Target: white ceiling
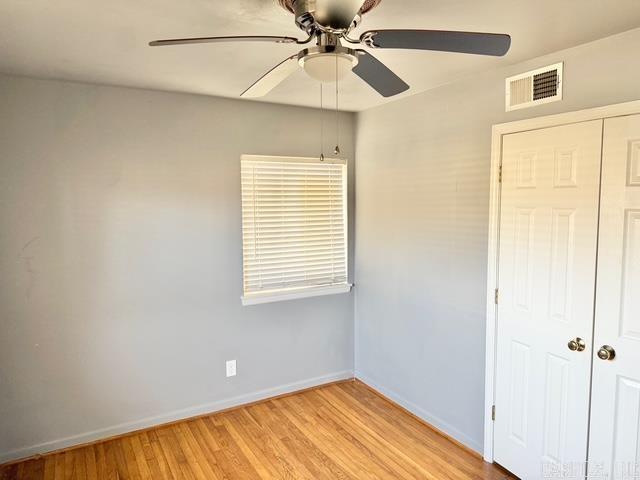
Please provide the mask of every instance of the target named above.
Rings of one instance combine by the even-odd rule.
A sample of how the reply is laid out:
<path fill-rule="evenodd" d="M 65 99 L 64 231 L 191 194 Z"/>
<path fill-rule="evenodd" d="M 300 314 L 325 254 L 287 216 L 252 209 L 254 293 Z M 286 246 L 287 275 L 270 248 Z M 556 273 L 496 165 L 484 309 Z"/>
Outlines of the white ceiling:
<path fill-rule="evenodd" d="M 146 43 L 154 39 L 191 36 L 233 35 L 290 35 L 304 37 L 293 22 L 293 16 L 278 6 L 275 0 L 5 0 L 0 0 L 0 71 L 33 76 L 235 97 L 267 70 L 301 47 L 293 45 L 265 44 L 208 44 L 150 48 Z M 512 36 L 512 49 L 503 59 L 448 53 L 408 51 L 375 51 L 375 55 L 412 86 L 404 95 L 410 95 L 495 66 L 510 64 L 628 30 L 640 26 L 640 0 L 383 0 L 379 7 L 365 16 L 359 31 L 378 28 L 413 28 L 482 31 L 508 33 Z M 318 106 L 320 87 L 300 70 L 265 97 L 263 101 L 310 106 Z M 358 111 L 392 100 L 382 98 L 354 74 L 341 84 L 341 108 Z"/>

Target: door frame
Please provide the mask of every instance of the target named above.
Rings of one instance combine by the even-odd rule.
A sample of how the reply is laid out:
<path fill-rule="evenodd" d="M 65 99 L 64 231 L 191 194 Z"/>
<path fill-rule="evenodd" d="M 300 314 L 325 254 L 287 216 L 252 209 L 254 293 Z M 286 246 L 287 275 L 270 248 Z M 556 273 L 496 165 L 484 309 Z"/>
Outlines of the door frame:
<path fill-rule="evenodd" d="M 484 444 L 483 457 L 486 462 L 493 463 L 494 437 L 493 407 L 495 403 L 496 348 L 497 338 L 497 295 L 499 254 L 501 191 L 502 141 L 504 135 L 558 126 L 614 117 L 640 114 L 640 100 L 563 113 L 492 125 L 489 222 L 486 309 L 485 391 L 484 430 Z"/>

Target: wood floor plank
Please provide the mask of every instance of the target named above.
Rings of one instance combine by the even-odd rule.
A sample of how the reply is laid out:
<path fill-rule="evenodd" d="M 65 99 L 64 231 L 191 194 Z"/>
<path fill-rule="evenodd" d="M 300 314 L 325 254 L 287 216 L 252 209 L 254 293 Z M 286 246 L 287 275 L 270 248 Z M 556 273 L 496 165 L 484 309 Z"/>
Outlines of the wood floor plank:
<path fill-rule="evenodd" d="M 344 384 L 334 391 L 335 395 L 350 401 L 350 408 L 362 415 L 366 422 L 379 428 L 388 438 L 392 438 L 400 444 L 402 448 L 412 452 L 416 458 L 432 458 L 442 467 L 455 466 L 462 478 L 481 478 L 476 471 L 484 463 L 479 456 L 473 454 L 462 448 L 454 449 L 448 448 L 447 443 L 440 441 L 443 435 L 431 429 L 424 429 L 424 424 L 416 419 L 412 421 L 407 419 L 405 412 L 396 408 L 387 400 L 370 392 L 364 395 L 366 402 L 366 409 L 362 404 L 362 389 L 354 388 L 355 384 Z"/>
<path fill-rule="evenodd" d="M 109 479 L 109 478 L 104 450 L 104 444 L 98 444 L 94 446 L 94 451 L 96 470 L 96 478 L 99 479 Z"/>
<path fill-rule="evenodd" d="M 251 468 L 246 465 L 238 466 L 233 460 L 233 452 L 224 452 L 210 430 L 208 425 L 213 425 L 201 418 L 193 422 L 192 427 L 192 431 L 202 451 L 207 452 L 211 462 L 217 466 L 217 470 L 222 474 L 221 478 L 229 479 L 233 480 L 246 478 L 251 480 L 255 480 L 260 478 L 255 469 Z"/>
<path fill-rule="evenodd" d="M 183 452 L 184 452 L 186 461 L 191 471 L 197 480 L 205 480 L 215 478 L 213 472 L 211 472 L 207 462 L 195 453 L 186 436 L 184 430 L 184 424 L 176 424 L 172 429 Z"/>
<path fill-rule="evenodd" d="M 341 397 L 339 388 L 331 391 L 319 391 L 318 394 L 322 396 L 326 403 L 334 408 L 354 425 L 356 431 L 366 432 L 370 437 L 369 441 L 373 442 L 382 449 L 387 450 L 393 457 L 401 459 L 405 467 L 411 467 L 411 474 L 425 477 L 462 479 L 460 478 L 469 478 L 460 471 L 457 464 L 453 464 L 438 456 L 432 456 L 427 463 L 419 459 L 425 452 L 420 451 L 419 444 L 414 444 L 410 442 L 402 442 L 404 435 L 400 434 L 394 424 L 386 421 L 383 416 L 368 416 L 360 411 L 358 402 L 351 397 L 345 396 Z"/>
<path fill-rule="evenodd" d="M 127 478 L 118 471 L 118 467 L 114 445 L 114 442 L 106 442 L 103 444 L 99 444 L 98 447 L 103 447 L 104 460 L 105 464 L 107 478 L 110 480 L 119 480 L 122 478 Z"/>
<path fill-rule="evenodd" d="M 387 480 L 396 480 L 402 478 L 409 478 L 404 470 L 394 471 L 375 455 L 367 446 L 363 444 L 347 429 L 332 419 L 330 415 L 319 406 L 310 403 L 308 408 L 312 413 L 301 413 L 294 408 L 289 413 L 286 408 L 282 408 L 286 415 L 292 415 L 292 421 L 298 415 L 298 427 L 302 429 L 307 436 L 326 446 L 334 445 L 332 452 L 335 459 L 340 462 L 341 467 L 347 469 L 354 478 L 377 478 Z M 300 402 L 307 402 L 311 399 L 303 397 L 297 398 L 290 397 L 283 400 L 287 406 Z M 310 422 L 305 426 L 305 421 Z"/>
<path fill-rule="evenodd" d="M 245 439 L 237 430 L 233 424 L 224 416 L 220 420 L 225 430 L 228 434 L 231 440 L 241 451 L 248 460 L 253 468 L 255 469 L 261 478 L 278 478 L 278 471 L 276 466 L 266 458 L 261 450 L 254 448 L 254 441 L 249 437 Z"/>
<path fill-rule="evenodd" d="M 79 450 L 84 454 L 86 473 L 87 480 L 97 480 L 97 467 L 95 455 L 95 450 L 94 446 L 89 446 Z"/>
<path fill-rule="evenodd" d="M 231 464 L 234 473 L 241 478 L 245 478 L 258 479 L 263 478 L 253 464 L 251 464 L 240 448 L 232 438 L 226 428 L 220 422 L 215 419 L 221 415 L 214 415 L 206 418 L 204 423 L 206 424 L 209 432 L 215 440 L 216 444 L 220 446 L 221 451 Z"/>
<path fill-rule="evenodd" d="M 75 473 L 74 478 L 77 480 L 87 480 L 86 469 L 86 464 L 85 460 L 84 449 L 76 449 L 72 450 L 74 458 L 74 469 Z"/>
<path fill-rule="evenodd" d="M 157 433 L 157 439 L 169 469 L 174 479 L 181 480 L 187 479 L 191 476 L 185 476 L 180 464 L 186 462 L 184 455 L 177 445 L 177 442 L 173 439 L 169 428 L 164 428 L 149 433 Z"/>
<path fill-rule="evenodd" d="M 12 465 L 4 466 L 0 471 L 1 474 L 0 477 L 1 480 L 13 480 L 18 478 L 18 470 L 19 466 L 18 464 L 14 464 Z"/>
<path fill-rule="evenodd" d="M 322 451 L 321 446 L 314 443 L 308 438 L 270 402 L 256 405 L 250 408 L 248 412 L 253 417 L 257 419 L 260 425 L 267 429 L 281 441 L 288 453 L 299 462 L 303 463 L 315 478 L 333 478 L 339 480 L 345 480 L 351 477 L 339 467 Z"/>
<path fill-rule="evenodd" d="M 34 458 L 36 459 L 29 460 L 20 464 L 17 473 L 17 477 L 29 480 L 42 480 L 43 474 L 43 469 L 44 459 L 40 458 Z"/>
<path fill-rule="evenodd" d="M 325 474 L 319 474 L 317 478 L 332 478 L 343 480 L 357 478 L 355 465 L 350 465 L 350 462 L 346 462 L 343 454 L 337 455 L 332 453 L 335 449 L 335 444 L 327 444 L 325 440 L 314 435 L 309 434 L 313 429 L 304 423 L 292 418 L 288 418 L 288 415 L 294 416 L 293 412 L 288 414 L 281 413 L 283 417 L 282 422 L 286 427 L 289 435 L 298 445 L 298 449 L 290 448 L 304 458 L 316 465 L 318 472 L 322 472 Z"/>
<path fill-rule="evenodd" d="M 141 479 L 152 478 L 150 469 L 140 441 L 140 435 L 132 435 L 132 436 L 123 438 L 123 443 L 127 444 L 129 448 L 128 449 L 129 455 L 133 457 L 133 461 Z"/>
<path fill-rule="evenodd" d="M 76 472 L 75 451 L 73 450 L 68 450 L 63 454 L 64 460 L 65 480 L 75 480 L 76 476 Z"/>
<path fill-rule="evenodd" d="M 110 452 L 114 459 L 117 471 L 117 478 L 124 480 L 134 480 L 133 477 L 132 472 L 129 471 L 123 444 L 120 440 L 115 440 L 110 443 Z"/>
<path fill-rule="evenodd" d="M 496 465 L 487 464 L 476 454 L 461 446 L 360 382 L 345 382 L 325 386 L 223 412 L 149 429 L 106 441 L 0 467 L 0 480 L 258 480 L 275 479 L 298 480 L 358 480 L 362 479 L 401 480 L 423 479 L 432 480 L 502 480 L 515 478 Z"/>
<path fill-rule="evenodd" d="M 168 462 L 155 431 L 149 431 L 141 433 L 145 440 L 150 446 L 152 452 L 150 453 L 157 463 L 160 471 L 160 477 L 153 477 L 165 480 L 175 480 L 176 478 L 172 473 Z"/>
<path fill-rule="evenodd" d="M 58 454 L 54 454 L 55 460 L 54 478 L 57 480 L 63 480 L 65 477 L 65 453 L 59 453 Z"/>
<path fill-rule="evenodd" d="M 206 478 L 214 480 L 217 479 L 224 479 L 224 473 L 218 465 L 215 459 L 208 450 L 202 448 L 202 446 L 197 440 L 191 427 L 193 422 L 186 422 L 179 425 L 182 435 L 189 447 L 195 460 L 200 466 Z"/>
<path fill-rule="evenodd" d="M 139 465 L 131 442 L 132 436 L 121 438 L 120 445 L 123 451 L 126 464 L 131 480 L 141 480 L 144 476 L 144 472 L 140 470 L 140 466 Z M 147 470 L 146 465 L 146 461 L 144 466 L 145 466 L 144 470 Z"/>
<path fill-rule="evenodd" d="M 395 456 L 390 454 L 387 448 L 379 448 L 382 446 L 366 429 L 362 429 L 342 412 L 330 404 L 321 396 L 320 391 L 315 391 L 306 396 L 313 405 L 323 420 L 331 427 L 325 432 L 330 438 L 336 430 L 346 440 L 346 444 L 353 452 L 357 453 L 361 451 L 366 454 L 365 462 L 376 464 L 385 472 L 385 476 L 390 474 L 393 478 L 414 479 L 418 473 L 413 465 L 404 463 Z M 432 478 L 427 475 L 422 478 Z"/>
<path fill-rule="evenodd" d="M 43 480 L 55 480 L 55 455 L 49 455 L 43 458 L 44 462 L 44 469 Z"/>
<path fill-rule="evenodd" d="M 313 480 L 315 478 L 304 463 L 299 461 L 287 448 L 278 435 L 270 430 L 264 418 L 260 423 L 261 417 L 257 416 L 246 409 L 235 412 L 235 415 L 227 420 L 239 429 L 243 438 L 250 438 L 253 442 L 253 447 L 254 451 L 259 451 L 275 466 L 281 477 L 295 479 L 309 479 Z"/>
<path fill-rule="evenodd" d="M 147 432 L 141 432 L 134 441 L 136 456 L 142 455 L 145 460 L 149 470 L 150 478 L 161 480 L 168 480 L 167 472 L 161 466 L 163 462 L 159 462 L 148 435 Z"/>

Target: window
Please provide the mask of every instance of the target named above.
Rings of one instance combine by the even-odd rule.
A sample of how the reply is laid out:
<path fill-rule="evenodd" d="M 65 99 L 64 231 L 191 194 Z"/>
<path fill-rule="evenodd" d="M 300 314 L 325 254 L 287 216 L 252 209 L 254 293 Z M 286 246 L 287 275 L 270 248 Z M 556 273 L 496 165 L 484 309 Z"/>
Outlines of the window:
<path fill-rule="evenodd" d="M 241 161 L 243 260 L 244 305 L 350 291 L 347 279 L 347 177 L 345 160 L 282 157 L 271 157 L 243 155 Z"/>

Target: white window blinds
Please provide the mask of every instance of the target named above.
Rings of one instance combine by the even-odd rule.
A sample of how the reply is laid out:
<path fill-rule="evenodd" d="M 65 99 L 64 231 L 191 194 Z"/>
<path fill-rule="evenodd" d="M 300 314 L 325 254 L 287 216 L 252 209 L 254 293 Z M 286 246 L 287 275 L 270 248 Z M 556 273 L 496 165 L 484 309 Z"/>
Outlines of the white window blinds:
<path fill-rule="evenodd" d="M 324 286 L 347 285 L 347 235 L 346 164 L 344 160 L 328 159 L 322 162 L 317 159 L 281 157 L 264 157 L 244 155 L 241 161 L 244 298 L 292 292 Z"/>

